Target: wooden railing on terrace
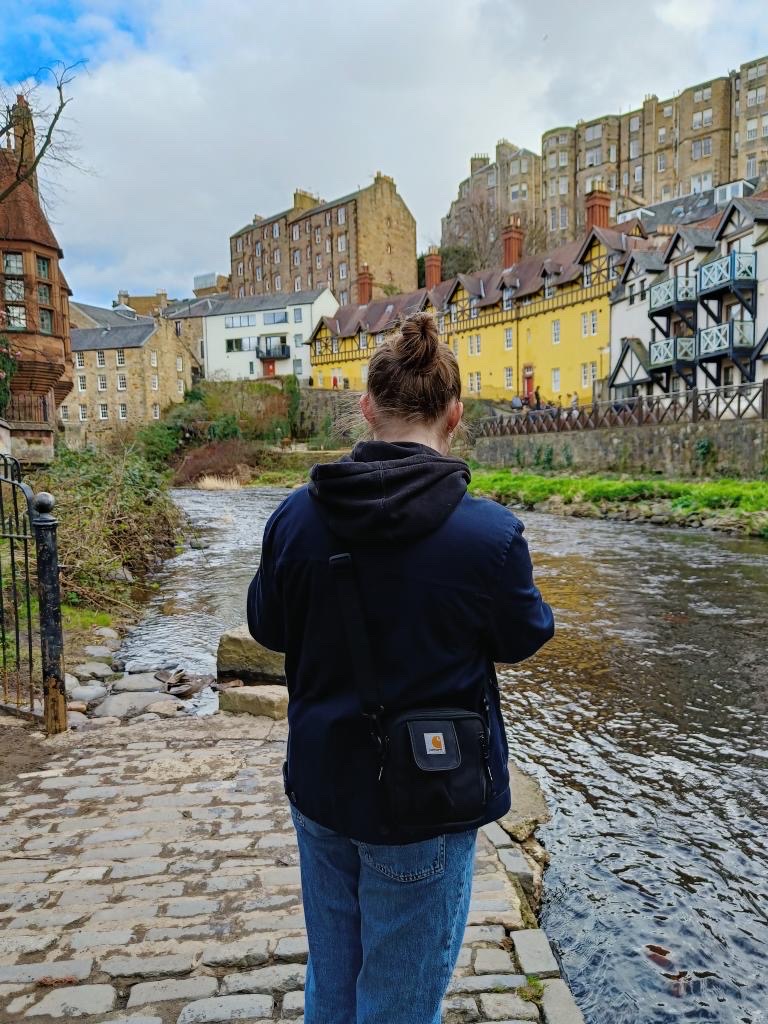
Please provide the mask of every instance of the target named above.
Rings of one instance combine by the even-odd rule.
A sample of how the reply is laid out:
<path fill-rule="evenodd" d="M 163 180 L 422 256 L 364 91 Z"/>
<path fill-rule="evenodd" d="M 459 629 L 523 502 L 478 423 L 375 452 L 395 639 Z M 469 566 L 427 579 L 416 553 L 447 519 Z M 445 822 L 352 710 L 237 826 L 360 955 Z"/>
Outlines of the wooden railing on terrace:
<path fill-rule="evenodd" d="M 524 435 L 558 432 L 574 432 L 587 430 L 709 420 L 768 419 L 768 380 L 759 383 L 702 390 L 696 389 L 669 395 L 639 396 L 598 403 L 576 409 L 553 408 L 537 410 L 532 409 L 482 420 L 473 431 L 476 437 Z"/>

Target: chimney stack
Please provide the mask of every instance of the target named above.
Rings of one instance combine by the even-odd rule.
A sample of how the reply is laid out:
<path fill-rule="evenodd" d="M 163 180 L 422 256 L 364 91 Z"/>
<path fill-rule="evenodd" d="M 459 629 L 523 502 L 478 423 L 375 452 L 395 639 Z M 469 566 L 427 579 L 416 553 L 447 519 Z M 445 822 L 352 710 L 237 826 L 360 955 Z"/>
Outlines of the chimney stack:
<path fill-rule="evenodd" d="M 358 302 L 362 305 L 366 305 L 370 303 L 372 299 L 373 276 L 370 271 L 367 263 L 363 263 L 362 268 L 359 272 L 357 281 L 358 291 Z"/>
<path fill-rule="evenodd" d="M 428 290 L 434 289 L 442 281 L 442 258 L 439 250 L 435 245 L 429 248 L 425 258 L 425 285 Z"/>
<path fill-rule="evenodd" d="M 168 304 L 168 298 L 166 290 L 157 290 L 156 294 L 157 306 L 160 311 L 164 310 Z"/>
<path fill-rule="evenodd" d="M 609 227 L 610 213 L 610 194 L 599 184 L 586 196 L 586 228 L 589 233 L 594 227 L 605 228 Z"/>
<path fill-rule="evenodd" d="M 524 231 L 521 226 L 521 222 L 519 217 L 512 217 L 509 224 L 504 227 L 502 234 L 504 267 L 508 268 L 520 262 L 522 258 L 523 252 Z"/>
<path fill-rule="evenodd" d="M 130 296 L 127 290 L 119 290 L 117 297 L 117 305 L 129 305 Z"/>

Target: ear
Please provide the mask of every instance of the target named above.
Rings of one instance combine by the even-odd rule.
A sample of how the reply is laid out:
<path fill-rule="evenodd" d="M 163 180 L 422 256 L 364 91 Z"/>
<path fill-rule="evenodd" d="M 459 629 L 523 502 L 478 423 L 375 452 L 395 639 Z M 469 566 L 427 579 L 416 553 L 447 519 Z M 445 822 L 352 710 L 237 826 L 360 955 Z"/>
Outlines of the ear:
<path fill-rule="evenodd" d="M 374 415 L 370 396 L 367 392 L 362 395 L 359 401 L 359 405 L 362 415 L 369 424 L 373 425 Z"/>
<path fill-rule="evenodd" d="M 462 418 L 464 409 L 463 403 L 457 400 L 450 405 L 446 422 L 446 426 L 449 433 L 454 432 Z"/>

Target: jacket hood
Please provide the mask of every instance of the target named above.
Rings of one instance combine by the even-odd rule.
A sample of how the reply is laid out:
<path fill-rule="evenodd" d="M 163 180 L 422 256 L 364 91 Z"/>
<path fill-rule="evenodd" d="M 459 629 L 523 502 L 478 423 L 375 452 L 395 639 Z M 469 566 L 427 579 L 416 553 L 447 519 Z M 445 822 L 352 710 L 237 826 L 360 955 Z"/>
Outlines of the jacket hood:
<path fill-rule="evenodd" d="M 470 480 L 470 470 L 465 462 L 457 458 L 443 456 L 427 446 L 412 442 L 359 442 L 349 455 L 334 463 L 314 465 L 310 473 L 309 491 L 332 532 L 345 541 L 372 544 L 410 541 L 434 531 L 450 516 L 465 494 Z"/>

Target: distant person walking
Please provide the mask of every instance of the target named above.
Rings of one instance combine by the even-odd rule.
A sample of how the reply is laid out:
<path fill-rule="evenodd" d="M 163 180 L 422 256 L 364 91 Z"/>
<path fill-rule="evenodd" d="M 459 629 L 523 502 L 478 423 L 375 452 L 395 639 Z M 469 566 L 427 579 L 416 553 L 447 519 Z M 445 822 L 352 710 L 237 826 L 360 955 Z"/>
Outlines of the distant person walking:
<path fill-rule="evenodd" d="M 534 390 L 535 408 L 539 411 L 541 408 L 541 399 L 540 390 L 538 386 Z"/>
<path fill-rule="evenodd" d="M 261 564 L 248 592 L 248 621 L 253 638 L 273 650 L 284 651 L 289 700 L 289 735 L 284 778 L 298 841 L 309 950 L 304 1017 L 306 1024 L 440 1024 L 442 1001 L 459 954 L 469 908 L 477 826 L 501 817 L 510 806 L 507 747 L 493 662 L 517 662 L 535 653 L 553 635 L 553 614 L 535 587 L 522 524 L 507 507 L 468 495 L 469 467 L 448 453 L 463 414 L 459 368 L 453 352 L 440 341 L 434 317 L 421 312 L 410 317 L 372 355 L 361 410 L 373 434 L 338 462 L 313 467 L 308 485 L 293 492 L 268 520 L 263 540 Z"/>

